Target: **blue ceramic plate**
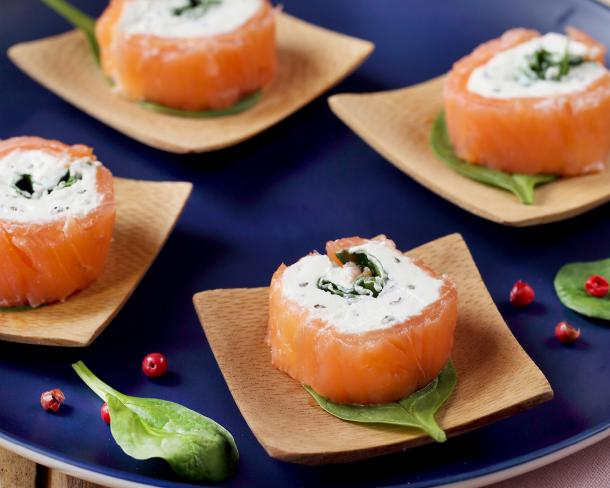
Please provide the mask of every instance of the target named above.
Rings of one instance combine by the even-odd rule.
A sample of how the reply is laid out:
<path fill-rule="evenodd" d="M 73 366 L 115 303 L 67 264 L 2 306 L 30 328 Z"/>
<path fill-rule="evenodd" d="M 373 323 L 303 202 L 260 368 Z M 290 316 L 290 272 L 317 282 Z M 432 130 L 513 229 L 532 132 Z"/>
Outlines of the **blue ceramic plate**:
<path fill-rule="evenodd" d="M 196 187 L 181 221 L 138 289 L 111 325 L 93 345 L 85 349 L 44 348 L 0 342 L 0 443 L 48 463 L 62 463 L 123 480 L 169 487 L 189 486 L 179 481 L 162 461 L 139 462 L 127 457 L 113 442 L 107 427 L 99 418 L 100 401 L 74 376 L 69 363 L 81 358 L 108 383 L 127 393 L 179 401 L 218 420 L 233 433 L 242 453 L 238 473 L 226 486 L 284 485 L 293 486 L 426 486 L 466 481 L 507 469 L 526 469 L 545 460 L 549 453 L 561 454 L 606 435 L 610 426 L 610 327 L 602 322 L 586 319 L 562 307 L 553 292 L 552 277 L 564 262 L 607 258 L 610 229 L 607 205 L 575 219 L 535 228 L 507 228 L 475 217 L 430 193 L 387 163 L 331 114 L 322 98 L 258 137 L 234 148 L 206 155 L 171 155 L 140 145 L 60 100 L 18 71 L 4 55 L 0 59 L 0 138 L 27 133 L 90 145 L 116 175 L 133 178 L 192 181 Z M 494 299 L 519 341 L 548 377 L 557 395 L 553 401 L 509 419 L 448 441 L 353 465 L 310 467 L 287 464 L 269 458 L 254 438 L 235 405 L 209 349 L 191 303 L 193 292 L 218 287 L 245 287 L 265 285 L 280 261 L 291 262 L 332 238 L 355 234 L 369 236 L 386 232 L 404 250 L 452 232 L 463 233 Z M 610 10 L 592 0 L 553 0 L 497 2 L 482 0 L 383 0 L 285 0 L 285 11 L 317 24 L 376 42 L 377 50 L 369 61 L 335 91 L 375 91 L 406 86 L 446 72 L 452 62 L 479 44 L 514 26 L 534 27 L 543 31 L 558 30 L 569 24 L 583 29 L 610 47 Z M 67 30 L 67 25 L 35 0 L 3 0 L 0 18 L 0 46 L 3 53 L 9 45 Z M 153 382 L 139 372 L 142 356 L 157 349 L 168 355 L 173 373 Z M 523 311 L 507 304 L 508 290 L 518 277 L 536 287 L 537 302 Z M 553 339 L 553 325 L 564 318 L 583 330 L 583 339 L 573 347 L 563 347 Z M 44 413 L 37 402 L 41 392 L 55 386 L 64 390 L 68 400 L 58 415 Z M 99 13 L 104 0 L 76 2 L 91 13 Z"/>

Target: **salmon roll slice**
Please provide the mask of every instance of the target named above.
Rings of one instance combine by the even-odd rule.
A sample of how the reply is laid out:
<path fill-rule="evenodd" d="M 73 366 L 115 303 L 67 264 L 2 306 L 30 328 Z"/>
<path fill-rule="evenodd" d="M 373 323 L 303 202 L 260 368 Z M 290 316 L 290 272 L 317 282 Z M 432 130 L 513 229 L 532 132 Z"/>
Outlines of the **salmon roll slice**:
<path fill-rule="evenodd" d="M 404 256 L 390 239 L 380 236 L 371 240 L 355 237 L 328 242 L 326 255 L 312 253 L 290 266 L 281 265 L 273 276 L 270 289 L 270 302 L 267 340 L 271 349 L 271 359 L 274 366 L 333 402 L 347 404 L 382 404 L 405 398 L 434 379 L 451 358 L 457 315 L 457 288 L 449 277 L 437 275 L 424 264 Z"/>
<path fill-rule="evenodd" d="M 17 137 L 0 142 L 0 270 L 0 307 L 36 306 L 63 300 L 92 283 L 101 272 L 110 247 L 115 217 L 114 189 L 111 173 L 96 160 L 91 148 L 81 145 L 68 146 L 60 142 L 34 137 Z"/>
<path fill-rule="evenodd" d="M 584 33 L 569 27 L 566 35 L 551 33 L 543 35 L 534 30 L 512 29 L 501 36 L 478 47 L 469 55 L 455 63 L 447 78 L 444 90 L 445 115 L 449 137 L 458 156 L 466 161 L 513 173 L 540 174 L 579 175 L 603 170 L 610 157 L 610 74 L 604 65 L 605 47 Z"/>
<path fill-rule="evenodd" d="M 275 76 L 277 64 L 275 33 L 275 11 L 267 0 L 112 0 L 96 23 L 96 36 L 100 49 L 102 71 L 114 82 L 116 90 L 134 101 L 147 101 L 182 110 L 195 111 L 226 108 L 235 104 L 243 97 L 267 86 Z"/>

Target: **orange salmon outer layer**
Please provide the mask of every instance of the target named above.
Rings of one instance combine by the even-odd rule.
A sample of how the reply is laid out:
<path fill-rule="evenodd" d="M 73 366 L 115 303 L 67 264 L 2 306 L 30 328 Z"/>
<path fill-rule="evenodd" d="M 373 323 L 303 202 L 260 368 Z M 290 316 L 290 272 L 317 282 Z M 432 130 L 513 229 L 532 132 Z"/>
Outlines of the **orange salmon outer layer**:
<path fill-rule="evenodd" d="M 458 156 L 466 161 L 504 171 L 531 174 L 545 173 L 549 174 L 578 175 L 602 170 L 610 157 L 610 73 L 606 73 L 581 91 L 548 97 L 503 99 L 486 98 L 468 91 L 467 84 L 471 73 L 478 67 L 488 62 L 494 55 L 540 36 L 539 32 L 526 29 L 511 29 L 499 38 L 482 44 L 469 55 L 456 62 L 448 75 L 444 89 L 445 116 L 450 139 Z M 604 63 L 605 47 L 586 34 L 573 28 L 567 28 L 569 37 L 597 49 L 594 60 Z"/>
<path fill-rule="evenodd" d="M 153 35 L 140 34 L 126 35 L 121 32 L 120 24 L 123 8 L 130 0 L 112 0 L 96 23 L 96 36 L 100 49 L 102 71 L 115 83 L 117 91 L 136 101 L 147 101 L 182 110 L 197 111 L 226 108 L 233 105 L 245 96 L 267 86 L 274 78 L 277 67 L 277 56 L 275 38 L 275 11 L 267 0 L 262 1 L 260 10 L 244 24 L 231 32 L 209 37 L 185 38 L 164 38 Z"/>
<path fill-rule="evenodd" d="M 420 314 L 387 328 L 358 334 L 343 333 L 336 330 L 333 325 L 319 319 L 311 319 L 308 310 L 283 296 L 282 279 L 286 267 L 283 263 L 273 275 L 270 290 L 269 319 L 267 340 L 271 348 L 272 365 L 303 384 L 309 385 L 319 394 L 336 403 L 365 404 L 378 404 L 392 402 L 406 397 L 426 385 L 436 377 L 449 360 L 454 342 L 454 334 L 457 318 L 457 291 L 453 282 L 447 277 L 442 277 L 443 282 L 438 300 L 427 306 Z M 360 238 L 348 238 L 327 243 L 327 250 L 332 250 L 332 260 L 336 251 L 367 242 Z M 422 263 L 415 262 L 430 275 L 437 277 L 433 271 Z"/>
<path fill-rule="evenodd" d="M 98 166 L 97 189 L 103 200 L 99 206 L 84 216 L 60 218 L 45 223 L 27 223 L 14 221 L 0 220 L 0 307 L 33 306 L 64 300 L 75 292 L 83 289 L 93 282 L 100 273 L 108 255 L 115 219 L 115 207 L 112 174 L 104 166 Z M 16 150 L 42 150 L 59 156 L 66 154 L 71 158 L 88 157 L 95 160 L 92 149 L 83 145 L 68 146 L 60 142 L 34 137 L 18 137 L 0 141 L 0 158 Z"/>

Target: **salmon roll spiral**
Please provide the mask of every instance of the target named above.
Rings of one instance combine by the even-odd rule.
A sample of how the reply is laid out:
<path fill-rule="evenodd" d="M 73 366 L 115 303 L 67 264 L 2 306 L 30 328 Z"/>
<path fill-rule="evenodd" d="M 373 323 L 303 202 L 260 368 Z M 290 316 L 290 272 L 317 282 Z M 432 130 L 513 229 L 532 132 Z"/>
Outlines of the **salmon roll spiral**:
<path fill-rule="evenodd" d="M 114 83 L 116 90 L 134 101 L 147 101 L 182 110 L 195 111 L 228 108 L 245 96 L 265 87 L 273 80 L 277 65 L 275 34 L 275 11 L 267 0 L 112 0 L 96 23 L 96 37 L 99 44 L 102 70 Z"/>
<path fill-rule="evenodd" d="M 457 318 L 457 288 L 449 277 L 437 275 L 423 263 L 410 259 L 397 250 L 394 243 L 383 235 L 373 239 L 347 238 L 327 243 L 327 255 L 312 253 L 290 266 L 281 265 L 271 280 L 269 318 L 267 339 L 271 349 L 272 364 L 298 381 L 311 387 L 319 394 L 337 403 L 362 404 L 382 404 L 405 398 L 434 379 L 449 360 L 451 355 Z"/>
<path fill-rule="evenodd" d="M 0 307 L 35 306 L 63 300 L 92 283 L 101 271 L 109 251 L 115 218 L 115 208 L 112 174 L 96 160 L 91 148 L 83 145 L 68 146 L 60 142 L 34 137 L 18 137 L 0 141 L 0 270 Z"/>
<path fill-rule="evenodd" d="M 538 31 L 523 29 L 511 29 L 499 38 L 482 44 L 469 55 L 455 63 L 447 78 L 444 90 L 445 115 L 449 137 L 459 157 L 469 162 L 509 172 L 535 174 L 579 175 L 603 170 L 610 157 L 610 73 L 604 66 L 605 47 L 586 34 L 569 27 L 566 35 L 551 33 L 542 36 Z"/>

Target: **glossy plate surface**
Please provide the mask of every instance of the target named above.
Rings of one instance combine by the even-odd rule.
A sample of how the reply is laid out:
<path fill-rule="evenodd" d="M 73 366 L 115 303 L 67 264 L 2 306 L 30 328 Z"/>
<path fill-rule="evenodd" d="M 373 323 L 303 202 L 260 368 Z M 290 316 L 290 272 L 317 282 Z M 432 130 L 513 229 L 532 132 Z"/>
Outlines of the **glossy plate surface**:
<path fill-rule="evenodd" d="M 80 350 L 0 343 L 0 435 L 3 442 L 10 442 L 107 475 L 160 486 L 184 486 L 161 461 L 139 462 L 126 457 L 111 439 L 107 427 L 98 419 L 99 402 L 70 371 L 69 362 L 81 358 L 108 383 L 127 393 L 177 400 L 218 420 L 234 433 L 242 455 L 237 477 L 222 486 L 296 486 L 430 486 L 474 478 L 529 461 L 610 428 L 610 390 L 604 387 L 610 374 L 610 327 L 602 322 L 589 320 L 563 308 L 555 296 L 551 280 L 562 263 L 607 258 L 610 229 L 607 205 L 570 220 L 541 227 L 509 228 L 481 219 L 436 196 L 387 163 L 329 111 L 326 100 L 321 98 L 261 135 L 238 146 L 211 154 L 178 156 L 154 150 L 123 136 L 53 95 L 19 71 L 5 56 L 0 58 L 0 138 L 28 133 L 92 145 L 99 157 L 117 176 L 153 180 L 193 181 L 196 186 L 177 227 L 137 290 L 109 327 L 90 347 Z M 298 466 L 271 459 L 255 438 L 237 409 L 207 343 L 192 305 L 192 294 L 204 289 L 266 286 L 280 261 L 293 262 L 312 249 L 321 249 L 326 240 L 347 235 L 389 235 L 405 250 L 454 232 L 463 234 L 487 287 L 513 333 L 549 380 L 556 394 L 553 400 L 521 414 L 446 442 L 351 465 L 316 467 Z M 510 27 L 521 25 L 546 31 L 562 29 L 568 23 L 584 29 L 610 46 L 610 10 L 591 0 L 517 0 L 510 2 L 421 0 L 372 2 L 365 0 L 285 0 L 286 10 L 309 22 L 377 43 L 376 53 L 355 74 L 336 88 L 335 92 L 368 92 L 400 88 L 446 73 L 452 61 Z M 64 32 L 67 26 L 36 0 L 3 0 L 0 18 L 0 51 L 18 42 Z M 141 374 L 139 363 L 145 354 L 160 349 L 170 357 L 172 374 L 153 383 Z M 537 293 L 537 304 L 523 311 L 507 304 L 508 291 L 518 277 L 532 283 Z M 44 414 L 37 403 L 41 391 L 55 386 L 64 389 L 70 406 L 57 416 Z M 583 329 L 583 340 L 570 349 L 553 340 L 553 326 L 564 318 Z M 94 13 L 102 8 L 102 0 L 78 1 L 78 5 Z"/>

